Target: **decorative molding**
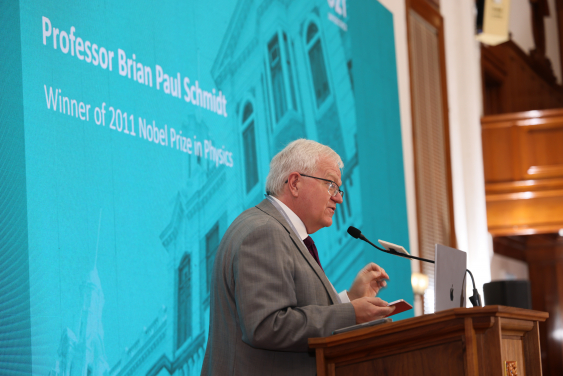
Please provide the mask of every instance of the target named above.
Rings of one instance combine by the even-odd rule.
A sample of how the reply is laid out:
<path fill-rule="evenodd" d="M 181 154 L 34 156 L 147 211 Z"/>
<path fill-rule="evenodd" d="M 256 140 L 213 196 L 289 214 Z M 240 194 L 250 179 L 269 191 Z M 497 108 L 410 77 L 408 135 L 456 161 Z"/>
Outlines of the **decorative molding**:
<path fill-rule="evenodd" d="M 185 364 L 191 363 L 195 363 L 194 358 L 200 354 L 205 344 L 205 333 L 202 332 L 190 342 L 189 338 L 185 343 L 186 344 L 176 351 L 175 357 L 172 362 L 165 353 L 163 354 L 147 372 L 145 376 L 158 376 L 164 368 L 171 375 L 175 375 L 175 372 L 183 368 Z"/>
<path fill-rule="evenodd" d="M 563 176 L 563 164 L 558 165 L 534 166 L 530 166 L 526 172 L 525 177 L 530 179 L 539 178 L 545 178 Z"/>
<path fill-rule="evenodd" d="M 489 183 L 485 185 L 486 194 L 490 195 L 506 193 L 525 192 L 532 192 L 540 190 L 563 190 L 563 178 L 557 178 L 555 179 L 546 179 L 513 181 L 507 182 Z"/>
<path fill-rule="evenodd" d="M 514 126 L 526 126 L 559 121 L 563 123 L 563 110 L 558 108 L 556 109 L 533 110 L 501 114 L 487 115 L 481 118 L 481 123 L 482 129 L 500 128 Z"/>
<path fill-rule="evenodd" d="M 214 195 L 221 192 L 220 187 L 225 184 L 226 180 L 225 168 L 222 166 L 216 168 L 206 184 L 187 199 L 183 202 L 188 203 L 193 203 L 188 208 L 186 212 L 186 216 L 188 219 L 194 217 L 195 213 L 196 213 L 204 207 Z"/>
<path fill-rule="evenodd" d="M 163 245 L 168 252 L 168 246 L 174 241 L 175 241 L 179 233 L 179 228 L 182 218 L 184 214 L 184 209 L 183 207 L 180 192 L 176 196 L 175 204 L 173 212 L 170 223 L 166 227 L 161 233 L 159 237 Z"/>
<path fill-rule="evenodd" d="M 139 367 L 150 355 L 164 339 L 166 335 L 167 320 L 166 307 L 163 307 L 159 316 L 160 317 L 155 318 L 151 324 L 143 330 L 141 337 L 136 340 L 131 347 L 125 349 L 124 354 L 116 364 L 110 371 L 110 376 L 129 376 L 136 372 Z M 120 365 L 124 362 L 123 366 Z"/>
<path fill-rule="evenodd" d="M 563 190 L 549 190 L 547 191 L 530 191 L 510 193 L 498 194 L 491 194 L 487 195 L 486 200 L 488 202 L 508 201 L 517 200 L 524 200 L 545 198 L 558 197 L 563 197 Z"/>
<path fill-rule="evenodd" d="M 237 46 L 238 40 L 242 32 L 244 22 L 246 21 L 249 10 L 253 2 L 252 0 L 242 0 L 237 2 L 237 4 L 233 13 L 234 15 L 231 19 L 225 33 L 227 37 L 223 39 L 215 60 L 211 69 L 211 73 L 212 77 L 217 78 L 223 67 L 231 58 Z"/>
<path fill-rule="evenodd" d="M 558 193 L 546 192 L 541 192 L 543 196 L 526 199 L 519 199 L 516 197 L 508 197 L 502 200 L 503 196 L 492 199 L 487 198 L 487 219 L 489 232 L 494 236 L 525 235 L 540 233 L 557 233 L 563 226 L 563 190 Z"/>
<path fill-rule="evenodd" d="M 226 78 L 235 74 L 238 70 L 243 64 L 250 56 L 258 46 L 259 42 L 258 38 L 255 35 L 248 44 L 240 54 L 234 59 L 230 59 L 223 65 L 216 78 L 216 82 L 219 87 L 221 87 Z"/>

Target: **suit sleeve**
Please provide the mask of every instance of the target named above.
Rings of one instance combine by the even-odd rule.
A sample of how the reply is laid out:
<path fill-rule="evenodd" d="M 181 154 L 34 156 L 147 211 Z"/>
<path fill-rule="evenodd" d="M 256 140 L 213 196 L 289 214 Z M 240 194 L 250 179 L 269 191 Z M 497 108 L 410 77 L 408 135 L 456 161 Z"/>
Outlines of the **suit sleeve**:
<path fill-rule="evenodd" d="M 326 336 L 336 329 L 355 324 L 355 312 L 351 303 L 328 305 L 313 305 L 297 306 L 296 284 L 294 278 L 294 263 L 300 261 L 295 259 L 295 246 L 285 229 L 265 224 L 256 228 L 247 235 L 242 242 L 233 263 L 233 277 L 237 314 L 242 332 L 242 340 L 253 347 L 281 351 L 308 351 L 308 338 Z"/>

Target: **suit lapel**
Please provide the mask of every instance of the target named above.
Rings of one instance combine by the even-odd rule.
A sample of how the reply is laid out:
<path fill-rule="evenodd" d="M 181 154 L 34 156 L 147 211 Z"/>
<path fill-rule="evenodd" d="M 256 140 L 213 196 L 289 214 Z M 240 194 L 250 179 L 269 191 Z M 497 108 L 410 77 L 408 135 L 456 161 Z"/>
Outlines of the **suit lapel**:
<path fill-rule="evenodd" d="M 289 224 L 284 217 L 279 211 L 268 199 L 265 199 L 255 207 L 277 220 L 288 232 L 293 242 L 313 270 L 321 281 L 330 297 L 333 304 L 339 303 L 340 301 L 333 287 L 326 276 L 326 275 L 319 265 L 310 253 L 302 241 Z"/>

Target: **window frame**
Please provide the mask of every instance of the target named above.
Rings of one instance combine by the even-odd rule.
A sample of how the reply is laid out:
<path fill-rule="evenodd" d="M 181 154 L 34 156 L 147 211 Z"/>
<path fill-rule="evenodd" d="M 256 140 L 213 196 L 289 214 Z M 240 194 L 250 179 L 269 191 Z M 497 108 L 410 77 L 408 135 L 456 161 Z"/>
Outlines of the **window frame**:
<path fill-rule="evenodd" d="M 241 148 L 244 161 L 243 165 L 244 167 L 244 175 L 245 194 L 248 195 L 252 193 L 260 181 L 260 167 L 258 161 L 258 157 L 259 153 L 258 148 L 258 135 L 256 123 L 257 118 L 255 102 L 250 97 L 246 97 L 241 101 L 240 112 L 238 118 L 240 127 L 241 143 Z M 252 187 L 248 187 L 246 164 L 245 140 L 244 135 L 245 131 L 249 128 L 252 123 L 254 127 L 254 147 L 255 157 L 256 177 L 256 181 Z M 252 108 L 252 113 L 247 120 L 244 119 L 244 113 L 245 109 L 249 104 Z"/>
<path fill-rule="evenodd" d="M 294 67 L 296 59 L 292 50 L 292 42 L 288 33 L 281 27 L 277 27 L 266 40 L 265 48 L 266 76 L 269 101 L 270 114 L 274 132 L 280 128 L 280 124 L 284 123 L 284 120 L 290 112 L 299 113 L 300 109 L 297 81 L 297 72 Z M 274 91 L 274 86 L 271 66 L 269 45 L 275 37 L 277 37 L 280 54 L 284 90 L 286 106 L 285 112 L 278 117 L 276 108 L 276 97 L 277 95 Z M 286 36 L 287 40 L 284 40 L 284 35 Z"/>
<path fill-rule="evenodd" d="M 327 60 L 325 54 L 325 49 L 323 45 L 323 40 L 319 23 L 312 19 L 310 19 L 305 23 L 303 37 L 304 37 L 303 41 L 305 50 L 305 54 L 308 68 L 308 74 L 310 78 L 313 102 L 317 111 L 321 109 L 325 103 L 329 100 L 332 95 L 331 85 L 328 73 Z M 323 101 L 319 105 L 316 93 L 315 80 L 313 76 L 313 70 L 310 53 L 311 51 L 317 43 L 319 43 L 321 55 L 323 60 L 324 73 L 328 87 L 328 92 Z M 309 28 L 313 25 L 317 28 L 316 33 L 310 41 L 307 40 Z"/>
<path fill-rule="evenodd" d="M 184 343 L 192 337 L 193 331 L 192 325 L 193 323 L 193 317 L 190 303 L 193 297 L 192 274 L 193 273 L 191 255 L 186 252 L 182 257 L 180 263 L 176 269 L 177 273 L 177 296 L 176 319 L 176 349 L 180 348 Z M 183 306 L 182 303 L 187 300 L 186 312 L 189 313 L 184 317 L 181 311 Z M 183 272 L 187 267 L 188 271 L 187 276 L 189 276 L 186 284 L 182 279 Z M 183 326 L 187 328 L 185 338 L 181 335 Z M 186 298 L 182 300 L 183 292 L 187 292 Z"/>
<path fill-rule="evenodd" d="M 334 101 L 334 88 L 330 71 L 329 61 L 327 57 L 326 45 L 324 42 L 325 38 L 321 22 L 317 17 L 309 16 L 303 24 L 302 38 L 304 57 L 307 67 L 307 78 L 309 82 L 308 89 L 310 93 L 314 111 L 317 119 L 321 118 Z M 319 40 L 325 69 L 325 73 L 327 77 L 328 89 L 329 92 L 327 96 L 320 106 L 317 104 L 314 81 L 312 74 L 312 68 L 309 53 L 310 49 L 314 46 L 316 40 Z M 307 32 L 311 24 L 315 24 L 317 28 L 317 34 L 312 42 L 307 42 Z"/>

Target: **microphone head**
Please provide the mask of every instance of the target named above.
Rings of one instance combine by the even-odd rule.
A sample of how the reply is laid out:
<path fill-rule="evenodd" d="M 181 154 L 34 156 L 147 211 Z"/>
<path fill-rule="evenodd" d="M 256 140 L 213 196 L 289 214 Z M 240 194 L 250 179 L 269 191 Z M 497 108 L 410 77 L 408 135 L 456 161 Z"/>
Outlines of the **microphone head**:
<path fill-rule="evenodd" d="M 350 226 L 347 231 L 348 233 L 348 234 L 357 239 L 360 238 L 361 234 L 361 231 L 358 229 L 352 226 Z"/>

